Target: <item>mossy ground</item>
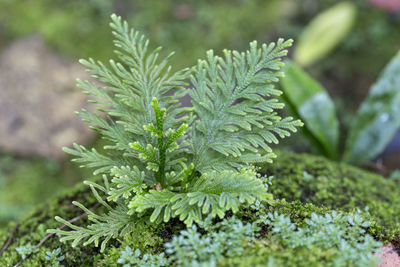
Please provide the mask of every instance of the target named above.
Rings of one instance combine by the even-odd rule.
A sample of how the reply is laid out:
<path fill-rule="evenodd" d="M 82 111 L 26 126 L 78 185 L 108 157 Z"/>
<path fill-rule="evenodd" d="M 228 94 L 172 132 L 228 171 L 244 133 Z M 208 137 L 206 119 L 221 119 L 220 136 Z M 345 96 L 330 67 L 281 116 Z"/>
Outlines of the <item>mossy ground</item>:
<path fill-rule="evenodd" d="M 288 202 L 298 200 L 304 203 L 311 203 L 319 207 L 323 206 L 332 209 L 341 210 L 349 212 L 358 209 L 363 210 L 367 208 L 370 215 L 383 228 L 376 233 L 380 238 L 387 239 L 396 243 L 400 232 L 400 187 L 396 182 L 378 175 L 360 169 L 343 163 L 334 163 L 320 157 L 305 154 L 285 153 L 279 153 L 278 158 L 274 163 L 267 166 L 261 171 L 267 174 L 275 176 L 270 189 L 276 199 L 286 199 Z"/>
<path fill-rule="evenodd" d="M 275 195 L 275 201 L 271 204 L 264 204 L 269 213 L 276 211 L 290 216 L 293 222 L 301 223 L 313 213 L 323 214 L 332 209 L 351 211 L 357 208 L 362 209 L 368 205 L 372 224 L 369 231 L 377 239 L 383 241 L 391 241 L 398 245 L 400 213 L 400 192 L 395 183 L 380 176 L 366 172 L 344 164 L 334 163 L 319 157 L 286 153 L 280 153 L 274 164 L 267 166 L 263 171 L 274 176 L 271 190 Z M 46 241 L 20 266 L 45 266 L 44 253 L 60 247 L 65 257 L 63 263 L 67 266 L 115 266 L 121 250 L 127 245 L 134 249 L 138 248 L 145 252 L 161 252 L 163 248 L 162 244 L 169 240 L 173 234 L 177 234 L 184 226 L 177 220 L 158 226 L 142 225 L 134 233 L 123 240 L 110 242 L 105 252 L 100 253 L 100 249 L 92 246 L 72 248 L 68 243 L 62 244 L 54 235 Z M 18 262 L 20 258 L 15 249 L 29 243 L 36 246 L 47 234 L 45 230 L 61 226 L 53 219 L 56 215 L 71 219 L 82 215 L 82 211 L 71 204 L 72 200 L 77 200 L 89 207 L 95 206 L 96 202 L 85 185 L 80 185 L 50 202 L 44 204 L 25 216 L 17 223 L 12 223 L 6 228 L 0 230 L 0 242 L 1 248 L 12 235 L 12 242 L 0 257 L 0 266 L 12 266 Z M 325 266 L 331 255 L 331 251 L 312 251 L 301 249 L 285 249 L 277 243 L 267 238 L 255 244 L 249 244 L 243 257 L 237 258 L 225 259 L 221 262 L 221 266 L 265 266 L 273 256 L 275 264 L 285 266 Z M 238 215 L 243 220 L 251 221 L 255 219 L 254 213 L 243 209 Z M 84 224 L 86 219 L 82 217 L 75 223 Z"/>

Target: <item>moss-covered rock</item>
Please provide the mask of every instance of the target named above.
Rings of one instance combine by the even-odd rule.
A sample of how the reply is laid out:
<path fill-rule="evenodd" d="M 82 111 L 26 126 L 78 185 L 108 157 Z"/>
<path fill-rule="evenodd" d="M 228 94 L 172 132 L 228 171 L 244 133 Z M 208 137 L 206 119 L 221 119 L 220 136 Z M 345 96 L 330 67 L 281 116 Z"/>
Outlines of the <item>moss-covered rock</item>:
<path fill-rule="evenodd" d="M 396 182 L 377 175 L 343 163 L 336 163 L 320 157 L 305 154 L 285 153 L 280 152 L 276 161 L 265 167 L 262 172 L 275 177 L 272 181 L 271 191 L 276 199 L 286 199 L 288 202 L 298 200 L 304 203 L 311 203 L 317 206 L 324 206 L 330 209 L 349 211 L 353 211 L 357 209 L 363 210 L 367 208 L 372 218 L 377 221 L 382 228 L 375 234 L 381 238 L 390 240 L 393 242 L 398 242 L 397 237 L 399 235 L 400 223 L 400 187 Z"/>
<path fill-rule="evenodd" d="M 7 240 L 11 238 L 11 244 L 0 257 L 0 266 L 12 266 L 18 262 L 21 258 L 16 251 L 16 247 L 26 246 L 27 244 L 36 245 L 45 238 L 47 229 L 52 228 L 56 228 L 61 225 L 53 219 L 57 215 L 67 216 L 65 218 L 73 218 L 78 216 L 82 213 L 80 209 L 72 205 L 71 201 L 78 199 L 90 206 L 95 205 L 95 200 L 91 195 L 86 186 L 81 184 L 73 189 L 60 194 L 58 198 L 39 206 L 36 209 L 22 217 L 19 222 L 13 222 L 6 228 L 0 230 L 0 244 L 5 245 Z M 34 251 L 33 256 L 26 260 L 22 266 L 44 266 L 44 250 L 52 250 L 60 247 L 63 249 L 67 247 L 59 242 L 56 237 L 48 239 L 40 249 Z M 73 258 L 78 263 L 83 263 L 88 262 L 86 255 L 92 255 L 98 252 L 98 249 L 89 247 L 83 248 L 73 249 L 68 246 L 68 254 L 65 258 Z M 85 221 L 82 217 L 81 222 Z M 85 265 L 76 265 L 80 267 Z"/>
<path fill-rule="evenodd" d="M 399 232 L 398 224 L 400 219 L 400 193 L 395 183 L 382 177 L 344 164 L 334 163 L 319 157 L 286 153 L 279 153 L 279 158 L 263 170 L 274 177 L 271 189 L 276 199 L 273 204 L 266 204 L 262 207 L 268 212 L 276 212 L 289 215 L 292 221 L 300 224 L 313 213 L 324 214 L 332 209 L 342 209 L 347 211 L 368 206 L 371 214 L 370 218 L 372 223 L 369 232 L 377 239 L 383 241 L 391 241 L 396 244 Z M 16 248 L 29 244 L 36 245 L 42 242 L 39 248 L 34 250 L 33 254 L 22 262 L 22 266 L 42 266 L 46 265 L 45 252 L 60 248 L 64 259 L 61 263 L 67 266 L 117 266 L 117 260 L 121 252 L 128 244 L 134 251 L 137 247 L 144 253 L 152 252 L 157 253 L 163 251 L 163 244 L 185 227 L 178 219 L 158 226 L 148 224 L 140 225 L 135 232 L 121 240 L 111 241 L 104 253 L 100 253 L 100 249 L 92 246 L 72 248 L 68 243 L 61 244 L 56 236 L 49 236 L 47 240 L 43 241 L 47 234 L 45 230 L 61 226 L 53 219 L 56 215 L 71 219 L 76 218 L 75 224 L 84 224 L 86 220 L 81 210 L 71 204 L 72 200 L 78 200 L 95 210 L 99 209 L 88 188 L 83 185 L 79 185 L 50 202 L 44 204 L 25 216 L 17 223 L 12 223 L 6 228 L 0 230 L 0 246 L 7 244 L 7 248 L 0 251 L 0 266 L 12 266 L 21 260 L 21 256 L 16 252 Z M 245 251 L 244 257 L 227 259 L 220 263 L 226 266 L 239 266 L 241 262 L 255 265 L 268 263 L 268 255 L 273 255 L 276 263 L 285 262 L 287 266 L 301 266 L 297 263 L 307 263 L 311 265 L 328 261 L 330 256 L 329 252 L 314 252 L 303 249 L 287 250 L 270 239 L 248 247 Z M 243 220 L 253 221 L 256 217 L 253 211 L 243 210 L 237 214 Z M 6 242 L 11 238 L 11 242 Z"/>

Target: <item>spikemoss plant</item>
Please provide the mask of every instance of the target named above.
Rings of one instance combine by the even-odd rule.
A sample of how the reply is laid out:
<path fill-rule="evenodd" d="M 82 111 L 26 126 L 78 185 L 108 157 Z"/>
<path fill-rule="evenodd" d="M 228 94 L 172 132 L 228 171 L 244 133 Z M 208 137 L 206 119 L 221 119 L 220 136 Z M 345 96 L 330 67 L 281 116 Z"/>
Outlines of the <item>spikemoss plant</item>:
<path fill-rule="evenodd" d="M 70 227 L 73 231 L 49 230 L 60 235 L 62 241 L 73 240 L 73 247 L 79 243 L 99 245 L 100 240 L 102 251 L 109 239 L 130 234 L 136 224 L 144 219 L 155 223 L 166 222 L 176 217 L 190 227 L 193 222 L 201 222 L 204 215 L 223 218 L 227 210 L 236 213 L 242 203 L 252 204 L 256 199 L 266 200 L 271 198 L 263 181 L 257 174 L 252 164 L 272 161 L 275 156 L 270 147 L 269 143 L 278 143 L 278 137 L 285 138 L 303 123 L 290 117 L 281 118 L 275 110 L 284 108 L 276 98 L 282 93 L 274 87 L 283 73 L 279 71 L 283 65 L 281 58 L 287 54 L 287 49 L 293 42 L 280 39 L 275 43 L 260 46 L 254 41 L 247 52 L 224 50 L 222 57 L 214 55 L 213 51 L 208 51 L 205 60 L 199 60 L 195 67 L 171 73 L 167 57 L 160 59 L 159 48 L 150 51 L 146 38 L 131 28 L 116 15 L 112 15 L 112 26 L 119 63 L 111 59 L 109 66 L 91 59 L 80 61 L 100 83 L 78 80 L 78 84 L 93 100 L 101 114 L 83 110 L 78 114 L 109 142 L 102 153 L 75 144 L 73 149 L 65 148 L 66 152 L 76 156 L 76 161 L 87 167 L 95 168 L 94 175 L 103 175 L 104 184 L 87 182 L 96 198 L 106 211 L 102 214 L 96 214 L 77 201 L 73 203 L 87 212 L 90 224 L 86 226 L 76 226 L 59 217 L 58 221 Z M 188 94 L 191 98 L 192 107 L 182 107 L 179 98 Z"/>

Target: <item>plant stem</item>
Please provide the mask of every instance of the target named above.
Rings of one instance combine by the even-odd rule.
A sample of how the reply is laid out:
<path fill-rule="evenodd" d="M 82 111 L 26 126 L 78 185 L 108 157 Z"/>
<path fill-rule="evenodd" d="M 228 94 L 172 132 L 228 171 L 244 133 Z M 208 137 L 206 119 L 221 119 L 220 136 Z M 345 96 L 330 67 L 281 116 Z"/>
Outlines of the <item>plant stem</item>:
<path fill-rule="evenodd" d="M 166 150 L 164 146 L 164 142 L 162 134 L 161 133 L 161 137 L 159 134 L 158 140 L 159 158 L 159 168 L 158 173 L 159 181 L 163 188 L 166 187 L 165 182 L 165 168 L 166 154 Z"/>

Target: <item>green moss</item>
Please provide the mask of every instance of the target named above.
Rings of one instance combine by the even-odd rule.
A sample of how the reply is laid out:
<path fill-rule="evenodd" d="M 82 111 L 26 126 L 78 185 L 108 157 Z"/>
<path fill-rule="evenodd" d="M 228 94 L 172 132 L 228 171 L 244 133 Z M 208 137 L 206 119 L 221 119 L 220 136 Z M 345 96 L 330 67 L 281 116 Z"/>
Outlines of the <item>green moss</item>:
<path fill-rule="evenodd" d="M 368 231 L 379 240 L 383 241 L 392 240 L 396 245 L 399 231 L 397 225 L 400 216 L 396 212 L 400 204 L 398 199 L 400 195 L 395 183 L 384 178 L 343 164 L 334 163 L 319 157 L 286 153 L 279 153 L 278 159 L 264 171 L 275 176 L 271 189 L 274 193 L 277 200 L 270 204 L 265 204 L 266 212 L 276 212 L 289 215 L 292 221 L 301 226 L 305 219 L 310 217 L 311 213 L 324 214 L 334 208 L 350 211 L 356 208 L 363 208 L 368 204 L 371 215 L 371 226 Z M 163 251 L 163 244 L 184 227 L 179 221 L 173 220 L 168 223 L 157 226 L 146 224 L 141 226 L 131 235 L 120 241 L 116 240 L 110 242 L 105 252 L 100 254 L 99 249 L 93 246 L 72 248 L 69 243 L 61 244 L 56 236 L 51 237 L 23 263 L 27 266 L 44 266 L 44 253 L 61 247 L 61 255 L 65 256 L 64 265 L 71 266 L 115 266 L 121 251 L 127 245 L 134 249 L 138 248 L 144 253 L 157 253 Z M 81 215 L 81 210 L 71 204 L 72 200 L 77 200 L 89 207 L 93 207 L 96 202 L 87 187 L 81 184 L 74 188 L 68 190 L 52 201 L 38 207 L 21 219 L 13 236 L 13 241 L 0 258 L 0 266 L 11 266 L 19 261 L 20 257 L 14 249 L 27 244 L 37 245 L 47 234 L 45 230 L 61 226 L 53 219 L 56 215 L 71 219 Z M 239 258 L 224 259 L 221 266 L 255 266 L 268 263 L 266 255 L 272 256 L 276 264 L 284 262 L 288 266 L 317 266 L 328 259 L 331 251 L 309 251 L 302 249 L 285 249 L 273 241 L 267 239 L 248 247 L 244 256 Z M 6 229 L 0 229 L 0 248 L 9 237 L 16 223 L 11 223 Z M 236 215 L 243 220 L 252 221 L 256 219 L 254 212 L 249 210 L 243 210 Z M 81 218 L 76 224 L 86 224 L 86 218 Z M 287 200 L 278 200 L 284 196 Z M 292 201 L 298 199 L 302 201 Z"/>
<path fill-rule="evenodd" d="M 248 246 L 244 253 L 240 257 L 226 258 L 219 262 L 219 266 L 230 266 L 245 267 L 252 266 L 256 267 L 260 266 L 274 266 L 297 267 L 307 267 L 311 266 L 316 267 L 326 267 L 327 263 L 334 253 L 334 250 L 323 251 L 318 249 L 311 250 L 306 248 L 298 248 L 294 249 L 282 247 L 279 242 L 266 240 L 262 240 L 251 246 Z"/>
<path fill-rule="evenodd" d="M 0 266 L 10 266 L 15 264 L 21 259 L 15 249 L 18 247 L 23 246 L 29 243 L 36 246 L 47 234 L 47 229 L 59 227 L 59 224 L 54 220 L 54 216 L 58 215 L 62 215 L 69 218 L 73 218 L 80 215 L 81 211 L 76 207 L 70 204 L 73 199 L 77 199 L 88 204 L 88 206 L 94 205 L 95 201 L 85 186 L 80 185 L 75 188 L 64 193 L 54 200 L 40 206 L 23 217 L 17 225 L 16 230 L 13 235 L 13 242 L 0 258 Z M 45 250 L 51 250 L 56 249 L 61 246 L 66 257 L 66 260 L 73 258 L 79 262 L 84 263 L 90 255 L 94 253 L 98 249 L 90 248 L 83 248 L 73 249 L 66 245 L 63 245 L 54 237 L 47 240 L 41 248 L 34 252 L 34 255 L 25 261 L 28 266 L 43 266 L 43 262 Z M 7 234 L 1 235 L 3 240 L 8 239 L 15 224 L 13 223 L 2 231 Z M 82 223 L 85 220 L 81 219 Z"/>
<path fill-rule="evenodd" d="M 5 33 L 10 39 L 35 32 L 44 37 L 56 50 L 73 57 L 93 57 L 104 60 L 108 59 L 112 52 L 112 36 L 109 32 L 109 15 L 115 12 L 126 17 L 131 24 L 145 32 L 156 44 L 162 44 L 170 50 L 180 52 L 172 59 L 174 64 L 180 67 L 186 66 L 198 58 L 204 55 L 206 48 L 212 47 L 217 50 L 223 49 L 228 42 L 233 47 L 246 47 L 249 40 L 267 41 L 265 30 L 271 30 L 285 15 L 283 11 L 284 3 L 278 0 L 262 1 L 240 1 L 236 0 L 212 1 L 194 1 L 184 4 L 174 0 L 140 0 L 130 1 L 112 0 L 108 1 L 100 0 L 81 1 L 77 0 L 64 1 L 58 0 L 38 0 L 34 2 L 26 1 L 19 2 L 9 1 L 0 1 L 0 24 L 4 24 Z M 253 16 L 257 12 L 264 16 Z"/>
<path fill-rule="evenodd" d="M 81 168 L 76 164 L 69 162 L 71 158 L 67 157 L 63 163 L 48 159 L 36 157 L 32 158 L 19 158 L 8 153 L 0 151 L 0 227 L 6 226 L 9 221 L 14 220 L 24 214 L 35 206 L 55 196 L 69 186 L 77 183 L 84 177 L 92 177 L 92 170 Z M 102 151 L 105 141 L 97 137 L 90 146 Z"/>
<path fill-rule="evenodd" d="M 0 226 L 5 225 L 7 221 L 14 219 L 26 212 L 35 205 L 42 202 L 46 198 L 53 196 L 56 192 L 61 190 L 66 187 L 67 183 L 66 179 L 59 179 L 60 167 L 58 163 L 50 160 L 44 161 L 38 159 L 34 159 L 27 161 L 20 161 L 11 157 L 0 154 Z"/>
<path fill-rule="evenodd" d="M 138 248 L 143 251 L 158 252 L 164 242 L 170 238 L 173 233 L 177 232 L 183 228 L 183 224 L 174 220 L 170 224 L 157 227 L 146 225 L 138 226 L 136 231 L 120 242 L 116 240 L 109 242 L 109 246 L 103 254 L 100 254 L 100 249 L 92 246 L 71 248 L 70 243 L 62 244 L 55 235 L 51 237 L 24 262 L 27 266 L 44 266 L 44 262 L 45 252 L 53 250 L 61 247 L 62 250 L 61 255 L 65 256 L 63 263 L 68 263 L 68 266 L 93 266 L 99 264 L 102 266 L 113 266 L 118 258 L 120 251 L 119 247 L 128 245 L 134 248 Z M 47 229 L 60 227 L 60 224 L 53 219 L 56 215 L 71 219 L 82 215 L 82 211 L 70 203 L 74 200 L 84 203 L 93 210 L 98 210 L 101 208 L 96 207 L 96 201 L 86 185 L 80 184 L 74 188 L 66 191 L 51 201 L 39 206 L 35 209 L 21 218 L 13 235 L 13 241 L 0 258 L 0 266 L 13 266 L 21 259 L 15 249 L 18 247 L 28 244 L 37 245 L 47 234 Z M 16 223 L 11 223 L 5 228 L 0 230 L 0 248 L 5 244 L 13 231 Z M 86 223 L 86 218 L 82 218 L 75 222 L 77 225 Z"/>
<path fill-rule="evenodd" d="M 375 235 L 385 239 L 395 241 L 400 232 L 400 187 L 394 182 L 381 176 L 341 163 L 336 163 L 320 157 L 303 154 L 285 153 L 279 153 L 277 158 L 274 163 L 267 166 L 263 171 L 269 175 L 273 175 L 271 190 L 275 198 L 290 201 L 299 200 L 304 203 L 311 203 L 317 206 L 324 206 L 330 209 L 335 209 L 347 211 L 352 211 L 358 208 L 362 210 L 367 207 L 372 218 L 377 221 L 381 227 L 376 226 L 376 230 Z"/>

